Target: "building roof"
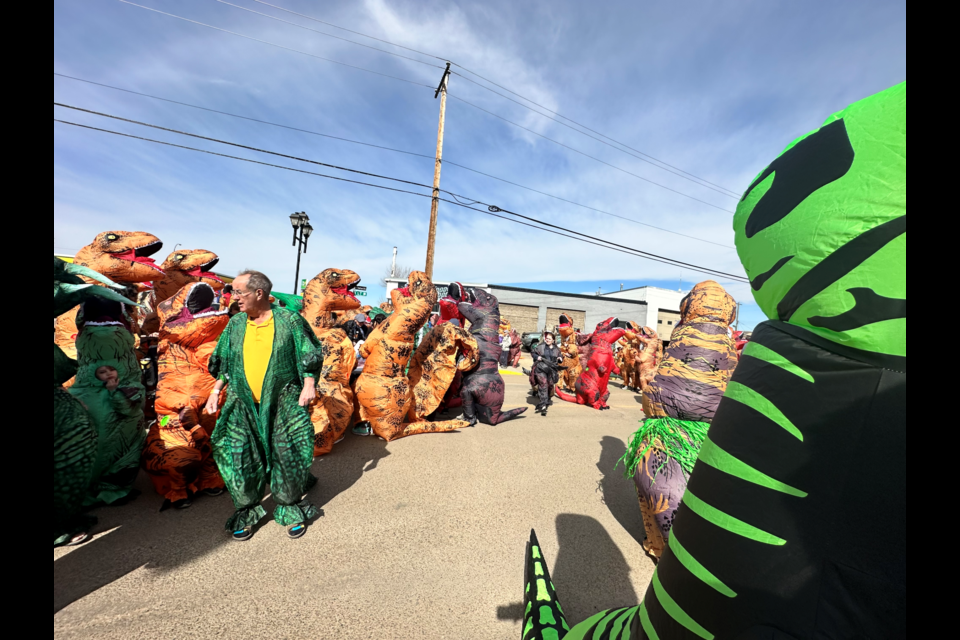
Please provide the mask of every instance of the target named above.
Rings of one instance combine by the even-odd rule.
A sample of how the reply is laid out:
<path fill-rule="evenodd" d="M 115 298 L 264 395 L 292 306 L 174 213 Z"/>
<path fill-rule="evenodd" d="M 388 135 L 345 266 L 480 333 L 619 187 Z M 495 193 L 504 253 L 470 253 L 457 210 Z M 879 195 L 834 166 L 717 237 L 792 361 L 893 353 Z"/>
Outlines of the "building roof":
<path fill-rule="evenodd" d="M 601 294 L 601 297 L 615 294 L 641 290 L 645 289 L 649 289 L 671 293 L 676 294 L 681 294 L 684 292 L 679 292 L 671 289 L 667 289 L 659 287 L 651 286 L 640 286 L 642 287 L 637 287 L 615 291 L 610 292 Z"/>
<path fill-rule="evenodd" d="M 489 288 L 519 292 L 583 299 L 597 301 L 608 302 L 612 300 L 604 299 L 603 296 L 579 294 L 522 288 L 493 284 Z M 642 305 L 646 306 L 648 302 L 628 299 L 616 299 L 616 303 L 622 303 Z"/>

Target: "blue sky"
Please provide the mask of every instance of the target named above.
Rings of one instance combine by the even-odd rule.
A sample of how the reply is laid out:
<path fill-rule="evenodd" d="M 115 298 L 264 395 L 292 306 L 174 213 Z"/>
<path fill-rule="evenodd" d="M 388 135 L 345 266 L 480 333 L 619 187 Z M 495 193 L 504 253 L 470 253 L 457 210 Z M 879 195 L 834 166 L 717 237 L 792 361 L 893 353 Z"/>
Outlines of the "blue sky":
<path fill-rule="evenodd" d="M 847 104 L 906 79 L 906 2 L 701 2 L 671 3 L 538 1 L 518 2 L 269 0 L 278 6 L 452 60 L 555 111 L 684 170 L 739 193 L 787 144 Z M 258 267 L 272 276 L 281 291 L 293 286 L 295 261 L 288 215 L 306 210 L 316 228 L 301 274 L 307 278 L 328 267 L 354 269 L 370 285 L 372 302 L 382 294 L 376 284 L 397 245 L 401 264 L 423 268 L 430 200 L 181 150 L 54 123 L 54 251 L 71 255 L 104 230 L 145 230 L 165 241 L 160 260 L 177 245 L 218 252 L 223 273 Z M 164 16 L 115 0 L 55 1 L 54 72 L 272 122 L 431 156 L 435 149 L 438 106 L 433 90 L 357 70 Z M 732 245 L 731 213 L 737 200 L 691 183 L 535 114 L 454 75 L 449 93 L 625 170 L 693 197 L 681 196 L 590 160 L 452 98 L 448 104 L 444 159 L 579 203 L 712 242 L 691 240 L 552 199 L 452 166 L 444 166 L 442 187 L 472 198 L 639 249 L 730 273 L 744 273 Z M 541 286 L 579 292 L 649 284 L 673 288 L 709 277 L 538 231 L 441 203 L 436 279 Z M 310 159 L 428 184 L 432 181 L 433 161 L 264 125 L 106 89 L 54 75 L 54 101 Z M 323 57 L 436 87 L 442 70 L 374 51 L 250 13 L 216 0 L 136 0 L 143 5 Z M 342 177 L 348 174 L 56 107 L 54 118 Z M 237 5 L 429 62 L 434 60 L 300 18 L 251 0 L 230 0 Z M 763 319 L 746 286 L 731 283 L 729 291 L 744 303 L 743 321 L 747 329 Z"/>

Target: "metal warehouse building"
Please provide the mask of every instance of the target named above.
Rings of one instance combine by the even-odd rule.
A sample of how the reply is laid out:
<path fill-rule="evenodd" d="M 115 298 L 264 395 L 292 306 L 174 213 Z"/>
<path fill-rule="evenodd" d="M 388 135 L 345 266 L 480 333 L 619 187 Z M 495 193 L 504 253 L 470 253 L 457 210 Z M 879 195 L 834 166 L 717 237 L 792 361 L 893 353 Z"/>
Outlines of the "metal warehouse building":
<path fill-rule="evenodd" d="M 520 333 L 534 332 L 555 328 L 562 313 L 572 318 L 577 329 L 590 332 L 601 322 L 613 316 L 626 321 L 635 321 L 640 325 L 655 328 L 664 340 L 669 340 L 674 327 L 680 318 L 679 309 L 684 293 L 650 287 L 646 287 L 603 295 L 586 295 L 521 288 L 502 285 L 462 283 L 467 287 L 483 289 L 497 297 L 500 302 L 501 315 Z M 405 279 L 387 279 L 387 296 L 394 289 L 407 284 Z M 436 282 L 440 297 L 446 296 L 447 283 Z"/>

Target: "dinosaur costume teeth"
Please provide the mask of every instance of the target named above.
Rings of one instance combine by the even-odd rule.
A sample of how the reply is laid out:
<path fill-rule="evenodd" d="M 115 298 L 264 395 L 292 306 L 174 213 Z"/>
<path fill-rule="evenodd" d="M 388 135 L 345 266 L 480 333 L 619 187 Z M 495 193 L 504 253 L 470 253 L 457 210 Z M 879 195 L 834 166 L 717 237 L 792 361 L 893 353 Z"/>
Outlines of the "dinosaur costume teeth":
<path fill-rule="evenodd" d="M 718 408 L 676 518 L 673 534 L 641 607 L 601 613 L 574 627 L 564 640 L 612 638 L 610 618 L 624 619 L 619 640 L 693 638 L 908 638 L 906 623 L 906 219 L 906 83 L 865 99 L 830 117 L 822 128 L 792 143 L 750 186 L 733 218 L 739 256 L 754 284 L 756 300 L 770 319 L 758 326 Z M 867 288 L 876 295 L 858 296 L 852 290 Z"/>
<path fill-rule="evenodd" d="M 429 422 L 425 421 L 408 422 L 410 413 L 415 404 L 413 388 L 405 373 L 414 351 L 414 336 L 427 321 L 438 299 L 436 288 L 423 272 L 412 272 L 408 278 L 408 287 L 391 291 L 393 313 L 372 332 L 361 348 L 361 354 L 366 360 L 363 372 L 355 384 L 362 422 L 369 422 L 375 434 L 388 442 L 411 435 L 454 431 L 470 425 L 462 421 Z"/>
<path fill-rule="evenodd" d="M 352 293 L 361 280 L 358 274 L 350 270 L 330 268 L 320 273 L 308 283 L 303 296 L 304 305 L 302 315 L 322 344 L 323 358 L 323 369 L 317 380 L 317 400 L 309 407 L 315 434 L 314 455 L 318 456 L 330 453 L 335 443 L 341 439 L 349 426 L 355 410 L 355 395 L 350 383 L 351 376 L 356 366 L 356 353 L 352 343 L 345 331 L 337 326 L 360 311 L 360 303 Z"/>
<path fill-rule="evenodd" d="M 620 374 L 616 366 L 611 345 L 624 336 L 626 330 L 616 327 L 620 323 L 615 317 L 598 324 L 594 334 L 576 337 L 578 346 L 587 347 L 587 364 L 575 384 L 575 396 L 558 389 L 557 396 L 562 400 L 577 404 L 586 405 L 598 410 L 610 409 L 607 403 L 610 395 L 608 385 L 611 374 Z"/>
<path fill-rule="evenodd" d="M 214 290 L 209 284 L 201 282 L 186 285 L 174 297 L 161 303 L 158 308 L 160 341 L 158 352 L 159 376 L 155 406 L 158 419 L 151 425 L 142 457 L 143 466 L 150 476 L 158 494 L 171 502 L 187 499 L 191 494 L 208 489 L 225 488 L 213 458 L 210 440 L 217 418 L 204 413 L 204 406 L 217 381 L 209 374 L 208 363 L 220 336 L 229 322 L 229 311 L 213 311 Z"/>
<path fill-rule="evenodd" d="M 474 303 L 461 302 L 458 306 L 461 313 L 470 323 L 470 333 L 476 339 L 479 349 L 479 363 L 477 367 L 463 375 L 463 386 L 461 394 L 465 418 L 474 424 L 478 421 L 492 425 L 497 425 L 517 417 L 525 412 L 528 407 L 513 409 L 506 412 L 502 411 L 505 395 L 505 385 L 499 370 L 501 347 L 499 340 L 499 329 L 501 325 L 501 319 L 498 298 L 481 289 L 473 290 Z"/>

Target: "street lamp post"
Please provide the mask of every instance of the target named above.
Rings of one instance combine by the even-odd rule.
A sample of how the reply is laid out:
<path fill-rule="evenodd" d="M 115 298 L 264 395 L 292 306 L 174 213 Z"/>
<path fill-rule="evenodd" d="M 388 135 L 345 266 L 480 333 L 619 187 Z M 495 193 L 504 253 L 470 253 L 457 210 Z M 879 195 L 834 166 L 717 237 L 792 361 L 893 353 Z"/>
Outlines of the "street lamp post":
<path fill-rule="evenodd" d="M 298 212 L 290 215 L 290 219 L 293 229 L 294 234 L 293 239 L 293 246 L 297 248 L 297 263 L 294 288 L 293 293 L 297 296 L 300 281 L 299 276 L 301 260 L 301 255 L 306 254 L 308 241 L 313 232 L 313 228 L 306 213 L 302 212 Z"/>

